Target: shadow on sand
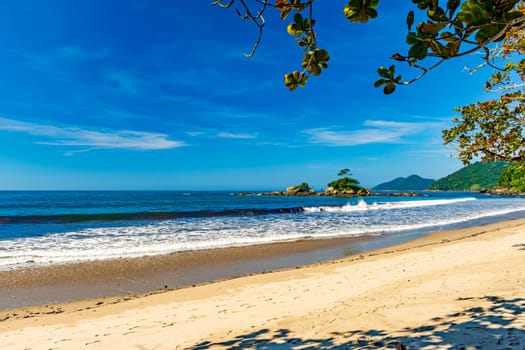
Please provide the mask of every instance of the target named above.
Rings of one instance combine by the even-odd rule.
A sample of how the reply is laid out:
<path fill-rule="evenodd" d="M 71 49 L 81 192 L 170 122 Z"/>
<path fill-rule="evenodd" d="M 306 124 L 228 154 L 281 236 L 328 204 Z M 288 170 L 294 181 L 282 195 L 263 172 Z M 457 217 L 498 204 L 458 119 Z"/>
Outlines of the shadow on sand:
<path fill-rule="evenodd" d="M 221 342 L 214 343 L 207 341 L 187 349 L 199 350 L 223 348 L 228 349 L 331 349 L 393 349 L 406 347 L 406 349 L 435 348 L 466 350 L 475 349 L 512 349 L 525 350 L 525 298 L 506 299 L 493 296 L 479 299 L 481 303 L 488 306 L 468 309 L 461 312 L 448 315 L 443 318 L 435 318 L 427 325 L 422 327 L 401 329 L 394 337 L 381 330 L 358 330 L 341 333 L 333 333 L 331 337 L 324 339 L 307 339 L 296 337 L 287 329 L 281 329 L 277 331 L 262 329 Z M 463 298 L 466 300 L 475 298 Z"/>

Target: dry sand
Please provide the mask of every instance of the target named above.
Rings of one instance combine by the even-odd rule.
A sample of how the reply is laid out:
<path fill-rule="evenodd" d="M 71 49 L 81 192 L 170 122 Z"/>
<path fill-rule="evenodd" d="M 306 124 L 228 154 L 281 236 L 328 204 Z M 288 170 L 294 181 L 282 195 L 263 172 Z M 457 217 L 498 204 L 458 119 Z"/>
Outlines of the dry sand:
<path fill-rule="evenodd" d="M 159 293 L 129 297 L 117 297 L 0 312 L 0 349 L 205 349 L 236 348 L 271 349 L 370 349 L 395 348 L 398 342 L 411 349 L 525 349 L 525 218 L 467 229 L 441 232 L 394 247 L 343 259 L 294 269 L 238 278 L 204 285 Z"/>

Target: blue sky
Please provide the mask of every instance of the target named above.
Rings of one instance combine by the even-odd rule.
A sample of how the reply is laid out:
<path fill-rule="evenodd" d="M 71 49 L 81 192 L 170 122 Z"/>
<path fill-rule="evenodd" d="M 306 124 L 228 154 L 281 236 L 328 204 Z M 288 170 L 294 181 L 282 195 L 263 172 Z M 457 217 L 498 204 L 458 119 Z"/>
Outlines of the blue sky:
<path fill-rule="evenodd" d="M 414 85 L 400 88 L 393 95 L 385 96 L 373 86 L 378 66 L 391 64 L 390 54 L 407 51 L 405 15 L 412 7 L 411 2 L 381 1 L 379 19 L 365 25 L 348 23 L 342 13 L 343 2 L 317 5 L 315 13 L 319 45 L 330 51 L 329 68 L 318 78 L 311 78 L 307 88 L 289 92 L 282 83 L 282 75 L 299 67 L 302 54 L 275 14 L 269 14 L 262 44 L 253 58 L 245 58 L 257 34 L 256 27 L 236 17 L 235 13 L 212 6 L 210 1 L 148 0 L 98 0 L 80 1 L 61 0 L 1 2 L 0 14 L 0 189 L 143 189 L 204 190 L 279 189 L 305 181 L 319 189 L 335 178 L 339 169 L 348 168 L 364 185 L 372 186 L 399 176 L 417 174 L 436 179 L 460 168 L 461 162 L 450 157 L 454 150 L 442 146 L 441 130 L 450 126 L 454 108 L 483 98 L 482 83 L 490 71 L 471 75 L 463 70 L 480 62 L 478 57 L 449 62 Z"/>

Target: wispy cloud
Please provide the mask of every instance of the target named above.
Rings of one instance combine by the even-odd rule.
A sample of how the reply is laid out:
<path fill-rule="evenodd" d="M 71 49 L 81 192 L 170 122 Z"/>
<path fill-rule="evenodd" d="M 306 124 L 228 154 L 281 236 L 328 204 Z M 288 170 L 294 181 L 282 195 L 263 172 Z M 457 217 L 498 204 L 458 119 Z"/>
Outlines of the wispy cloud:
<path fill-rule="evenodd" d="M 0 117 L 0 130 L 23 133 L 34 136 L 38 136 L 52 140 L 48 141 L 42 140 L 36 143 L 54 146 L 87 147 L 94 149 L 116 149 L 139 150 L 143 151 L 169 149 L 185 146 L 184 142 L 179 141 L 169 140 L 166 134 L 148 132 L 125 130 L 105 130 L 101 131 L 84 129 L 76 127 L 61 127 L 50 125 L 26 122 L 13 119 L 5 118 Z"/>
<path fill-rule="evenodd" d="M 344 130 L 329 128 L 318 128 L 303 130 L 304 133 L 310 136 L 309 142 L 317 144 L 321 144 L 329 146 L 353 146 L 376 143 L 397 144 L 411 143 L 404 137 L 420 133 L 429 127 L 431 123 L 422 123 L 398 122 L 379 120 L 366 120 L 363 128 L 354 130 Z"/>
<path fill-rule="evenodd" d="M 234 133 L 227 132 L 220 132 L 216 134 L 216 137 L 220 138 L 237 139 L 253 139 L 257 138 L 257 135 L 255 134 Z"/>
<path fill-rule="evenodd" d="M 211 129 L 202 129 L 198 130 L 186 132 L 187 135 L 193 137 L 199 137 L 211 139 L 221 138 L 226 139 L 256 139 L 259 135 L 256 133 L 236 133 L 224 131 L 220 131 Z"/>
<path fill-rule="evenodd" d="M 70 45 L 66 46 L 55 47 L 43 52 L 36 53 L 32 52 L 16 50 L 11 50 L 10 55 L 16 57 L 18 61 L 23 63 L 32 69 L 58 74 L 59 70 L 63 76 L 64 74 L 65 67 L 75 64 L 96 60 L 106 59 L 110 53 L 108 49 L 102 49 L 92 50 L 77 46 Z"/>
<path fill-rule="evenodd" d="M 200 131 L 188 131 L 190 132 L 186 132 L 186 134 L 192 137 L 205 136 L 206 134 L 206 132 Z"/>

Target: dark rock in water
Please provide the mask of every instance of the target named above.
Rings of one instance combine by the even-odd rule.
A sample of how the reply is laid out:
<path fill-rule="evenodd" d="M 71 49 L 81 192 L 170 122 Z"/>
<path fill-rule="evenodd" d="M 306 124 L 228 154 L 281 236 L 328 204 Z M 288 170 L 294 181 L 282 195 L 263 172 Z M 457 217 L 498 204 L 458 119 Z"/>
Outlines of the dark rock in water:
<path fill-rule="evenodd" d="M 395 349 L 398 350 L 407 350 L 406 346 L 403 343 L 399 342 L 397 344 L 396 342 Z"/>

